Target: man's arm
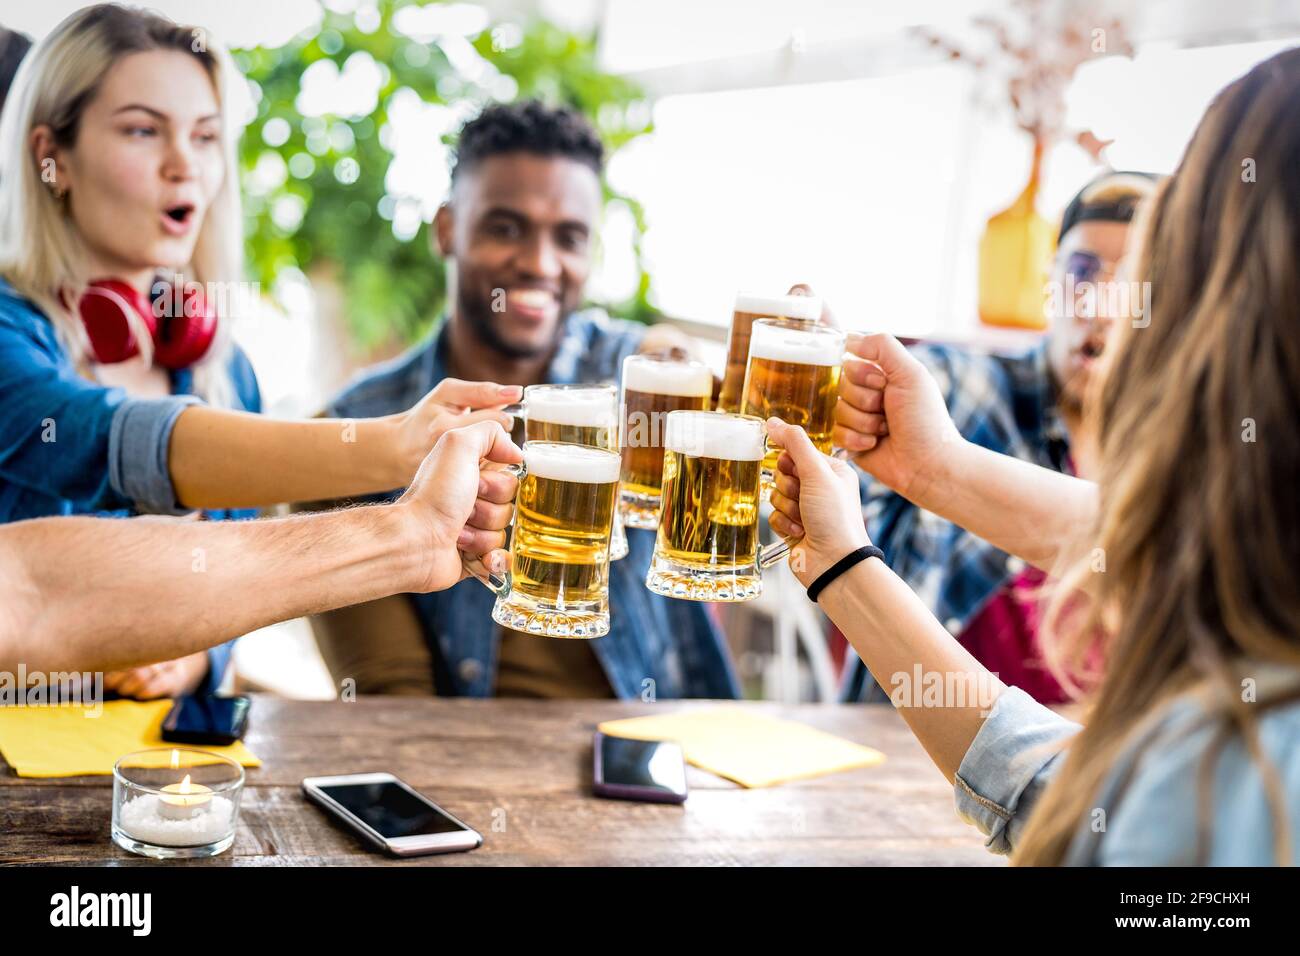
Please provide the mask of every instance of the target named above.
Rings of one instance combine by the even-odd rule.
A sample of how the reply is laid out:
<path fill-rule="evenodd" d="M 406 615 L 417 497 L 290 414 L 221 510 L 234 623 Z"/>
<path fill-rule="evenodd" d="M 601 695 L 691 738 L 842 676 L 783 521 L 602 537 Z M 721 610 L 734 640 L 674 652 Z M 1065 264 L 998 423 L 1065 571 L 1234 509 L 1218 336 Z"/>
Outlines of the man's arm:
<path fill-rule="evenodd" d="M 424 463 L 407 493 L 397 503 L 325 514 L 252 522 L 195 523 L 159 518 L 122 519 L 68 518 L 42 519 L 0 527 L 0 668 L 13 669 L 21 661 L 31 670 L 106 670 L 186 655 L 273 622 L 400 592 L 438 590 L 466 577 L 465 559 L 480 556 L 488 567 L 502 566 L 504 530 L 510 519 L 515 479 L 500 470 L 480 469 L 481 460 L 512 464 L 523 457 L 496 423 L 486 422 L 446 433 Z"/>
<path fill-rule="evenodd" d="M 21 558 L 4 596 L 19 613 L 4 641 L 4 658 L 36 670 L 110 670 L 192 653 L 271 622 L 375 597 L 391 586 L 409 590 L 422 568 L 412 524 L 391 508 L 374 507 L 317 516 L 249 522 L 195 523 L 156 518 L 112 521 L 90 518 L 52 518 L 20 523 L 0 529 L 0 542 L 11 558 Z"/>

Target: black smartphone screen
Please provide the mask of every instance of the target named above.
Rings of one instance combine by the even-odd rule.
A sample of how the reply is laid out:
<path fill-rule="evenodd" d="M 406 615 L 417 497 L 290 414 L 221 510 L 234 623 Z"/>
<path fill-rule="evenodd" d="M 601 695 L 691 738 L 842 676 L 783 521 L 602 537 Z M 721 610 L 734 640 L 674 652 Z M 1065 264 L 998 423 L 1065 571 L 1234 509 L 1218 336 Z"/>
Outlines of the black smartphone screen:
<path fill-rule="evenodd" d="M 393 782 L 379 782 L 324 786 L 319 790 L 387 839 L 462 831 L 466 829 L 425 799 Z"/>
<path fill-rule="evenodd" d="M 600 734 L 597 738 L 599 747 L 600 783 L 617 787 L 629 787 L 652 791 L 659 791 L 666 795 L 684 795 L 686 791 L 685 771 L 680 746 L 671 742 L 637 740 Z"/>
<path fill-rule="evenodd" d="M 229 744 L 241 738 L 246 730 L 251 700 L 245 696 L 222 697 L 209 695 L 179 697 L 163 722 L 162 738 L 170 742 L 220 744 Z"/>

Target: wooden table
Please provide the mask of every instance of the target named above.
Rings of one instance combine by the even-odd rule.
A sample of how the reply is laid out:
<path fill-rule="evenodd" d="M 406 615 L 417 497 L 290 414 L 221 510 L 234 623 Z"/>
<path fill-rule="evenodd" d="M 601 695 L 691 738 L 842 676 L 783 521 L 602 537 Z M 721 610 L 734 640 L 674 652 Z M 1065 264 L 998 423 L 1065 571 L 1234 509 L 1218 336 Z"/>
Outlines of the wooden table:
<path fill-rule="evenodd" d="M 599 721 L 704 705 L 704 701 L 644 703 L 362 697 L 355 702 L 302 702 L 256 694 L 247 742 L 264 766 L 249 771 L 234 848 L 214 859 L 185 863 L 199 866 L 328 864 L 457 866 L 490 864 L 683 865 L 825 864 L 842 865 L 996 865 L 1002 860 L 984 850 L 982 835 L 956 818 L 951 790 L 889 705 L 818 705 L 740 704 L 768 715 L 794 719 L 881 750 L 888 758 L 883 765 L 762 789 L 745 789 L 696 768 L 688 768 L 689 798 L 684 806 L 611 801 L 591 796 L 591 734 Z M 392 771 L 482 832 L 486 843 L 474 852 L 400 860 L 375 853 L 303 799 L 299 782 L 308 775 Z M 0 761 L 0 863 L 148 865 L 153 862 L 120 850 L 109 839 L 111 776 L 43 780 L 20 779 Z"/>

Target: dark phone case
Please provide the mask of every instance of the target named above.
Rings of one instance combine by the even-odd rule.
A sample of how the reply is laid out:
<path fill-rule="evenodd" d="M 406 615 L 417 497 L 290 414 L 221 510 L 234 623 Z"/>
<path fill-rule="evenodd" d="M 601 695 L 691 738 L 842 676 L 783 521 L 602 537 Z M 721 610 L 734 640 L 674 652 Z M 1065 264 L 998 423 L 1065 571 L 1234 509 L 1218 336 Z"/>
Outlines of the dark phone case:
<path fill-rule="evenodd" d="M 232 698 L 221 698 L 242 700 L 246 702 L 244 707 L 240 710 L 237 724 L 227 732 L 221 732 L 214 730 L 177 730 L 176 725 L 185 702 L 194 697 L 183 697 L 176 699 L 162 723 L 161 737 L 165 742 L 227 746 L 241 740 L 247 730 L 251 701 L 242 695 Z M 206 695 L 214 698 L 218 695 Z"/>
<path fill-rule="evenodd" d="M 687 791 L 679 794 L 657 788 L 645 787 L 637 785 L 610 783 L 603 780 L 604 772 L 601 742 L 609 735 L 597 731 L 593 738 L 593 793 L 603 797 L 644 802 L 656 802 L 681 804 L 687 800 Z"/>

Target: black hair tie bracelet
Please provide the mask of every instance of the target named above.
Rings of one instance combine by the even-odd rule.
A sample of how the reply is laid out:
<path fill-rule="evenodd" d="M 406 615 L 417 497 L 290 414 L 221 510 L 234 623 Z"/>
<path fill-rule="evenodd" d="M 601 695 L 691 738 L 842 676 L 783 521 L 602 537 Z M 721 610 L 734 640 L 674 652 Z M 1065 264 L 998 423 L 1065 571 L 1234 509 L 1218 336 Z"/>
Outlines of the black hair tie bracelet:
<path fill-rule="evenodd" d="M 816 602 L 821 592 L 832 582 L 855 565 L 872 557 L 884 560 L 884 554 L 881 549 L 872 545 L 866 545 L 851 552 L 821 574 L 807 589 L 807 595 L 810 601 Z"/>

